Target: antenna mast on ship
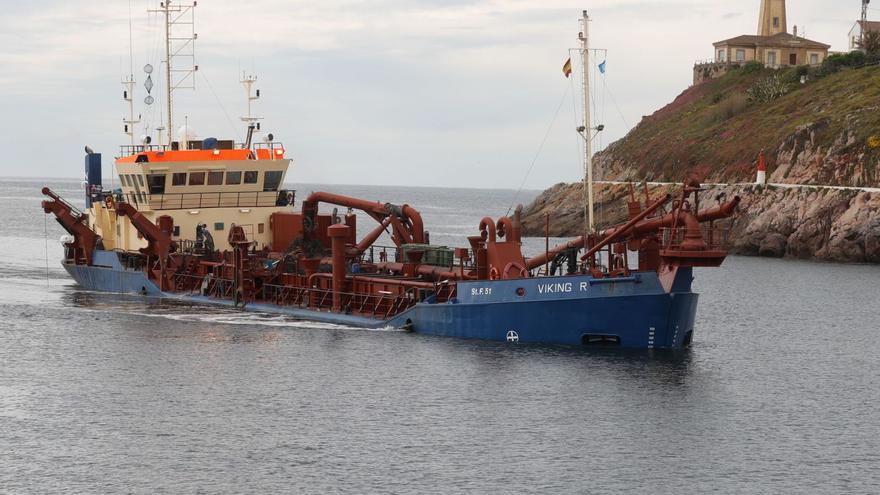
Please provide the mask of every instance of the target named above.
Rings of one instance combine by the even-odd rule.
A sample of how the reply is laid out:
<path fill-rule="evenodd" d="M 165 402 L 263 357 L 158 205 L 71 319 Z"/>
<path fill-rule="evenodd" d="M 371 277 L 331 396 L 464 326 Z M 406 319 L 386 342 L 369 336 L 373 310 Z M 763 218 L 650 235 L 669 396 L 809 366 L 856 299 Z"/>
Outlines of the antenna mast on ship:
<path fill-rule="evenodd" d="M 589 71 L 590 50 L 589 45 L 589 15 L 584 9 L 581 20 L 581 31 L 578 36 L 581 43 L 581 53 L 583 88 L 583 125 L 578 129 L 585 141 L 584 152 L 584 163 L 585 213 L 585 234 L 592 234 L 595 228 L 594 217 L 592 158 L 592 136 L 590 94 Z"/>
<path fill-rule="evenodd" d="M 247 112 L 246 116 L 241 117 L 241 120 L 247 124 L 247 135 L 245 148 L 249 149 L 252 143 L 254 129 L 259 130 L 259 122 L 262 118 L 254 115 L 252 109 L 253 103 L 260 98 L 260 90 L 256 89 L 255 93 L 252 93 L 252 88 L 257 79 L 256 75 L 249 75 L 243 72 L 240 82 L 245 87 L 247 96 Z"/>
<path fill-rule="evenodd" d="M 123 79 L 122 83 L 125 88 L 123 99 L 127 102 L 129 111 L 128 118 L 123 119 L 124 127 L 124 131 L 130 138 L 130 144 L 133 145 L 135 144 L 134 128 L 136 124 L 140 123 L 140 118 L 135 118 L 134 111 L 133 94 L 135 83 L 133 73 Z"/>
<path fill-rule="evenodd" d="M 173 96 L 174 90 L 183 88 L 190 89 L 195 89 L 195 80 L 194 73 L 199 69 L 195 62 L 194 43 L 198 36 L 194 30 L 194 12 L 197 2 L 193 1 L 191 5 L 173 5 L 171 0 L 160 1 L 160 8 L 147 11 L 151 13 L 156 13 L 164 15 L 165 38 L 165 65 L 167 116 L 166 122 L 169 145 L 173 140 Z M 174 68 L 174 59 L 182 58 L 190 60 L 185 68 Z"/>
<path fill-rule="evenodd" d="M 130 68 L 129 75 L 121 80 L 125 89 L 123 94 L 123 98 L 128 104 L 128 119 L 123 119 L 124 127 L 124 131 L 130 138 L 130 145 L 135 145 L 134 126 L 140 122 L 140 115 L 136 120 L 134 114 L 134 87 L 136 82 L 133 73 L 133 53 L 132 30 L 131 5 L 129 1 L 129 62 Z"/>

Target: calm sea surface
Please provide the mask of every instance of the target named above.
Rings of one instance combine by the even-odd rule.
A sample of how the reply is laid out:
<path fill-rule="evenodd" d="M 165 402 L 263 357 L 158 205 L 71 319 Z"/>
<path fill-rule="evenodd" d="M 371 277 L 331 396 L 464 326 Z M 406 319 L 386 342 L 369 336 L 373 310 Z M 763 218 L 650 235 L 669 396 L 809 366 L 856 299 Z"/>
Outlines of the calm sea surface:
<path fill-rule="evenodd" d="M 85 291 L 73 284 L 59 265 L 61 228 L 39 210 L 41 181 L 0 178 L 0 493 L 879 493 L 880 486 L 880 266 L 852 266 L 732 257 L 721 269 L 696 271 L 701 300 L 693 349 L 683 354 L 600 352 L 427 337 L 392 331 L 373 331 Z M 505 191 L 325 186 L 329 190 L 380 200 L 408 202 L 422 211 L 435 243 L 463 245 L 483 215 L 505 214 L 514 193 Z M 79 204 L 79 182 L 53 180 L 48 184 Z M 320 186 L 299 186 L 300 196 Z"/>

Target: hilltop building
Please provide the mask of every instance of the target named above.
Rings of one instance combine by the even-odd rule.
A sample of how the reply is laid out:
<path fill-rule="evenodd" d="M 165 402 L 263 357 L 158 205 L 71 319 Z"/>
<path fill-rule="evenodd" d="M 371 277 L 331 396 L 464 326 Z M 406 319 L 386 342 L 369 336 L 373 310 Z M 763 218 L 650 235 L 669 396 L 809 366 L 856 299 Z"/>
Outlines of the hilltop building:
<path fill-rule="evenodd" d="M 855 22 L 848 35 L 850 51 L 860 49 L 860 43 L 862 32 L 868 33 L 869 32 L 880 32 L 880 22 L 874 21 L 860 21 Z"/>
<path fill-rule="evenodd" d="M 827 57 L 830 45 L 804 38 L 799 35 L 795 25 L 792 33 L 788 33 L 786 7 L 785 0 L 762 0 L 759 15 L 757 35 L 743 35 L 713 43 L 714 51 L 714 60 L 695 64 L 694 70 L 694 83 L 721 76 L 732 66 L 738 66 L 750 61 L 758 61 L 768 67 L 777 68 L 798 65 L 818 65 Z"/>

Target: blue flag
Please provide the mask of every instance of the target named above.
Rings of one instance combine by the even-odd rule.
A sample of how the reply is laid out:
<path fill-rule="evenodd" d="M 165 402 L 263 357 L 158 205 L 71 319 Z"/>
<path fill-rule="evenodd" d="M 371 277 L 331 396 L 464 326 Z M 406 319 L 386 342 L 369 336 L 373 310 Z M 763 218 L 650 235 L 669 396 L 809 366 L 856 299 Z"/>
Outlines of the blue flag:
<path fill-rule="evenodd" d="M 599 70 L 603 75 L 606 71 L 606 62 L 608 61 L 604 61 L 598 65 Z"/>

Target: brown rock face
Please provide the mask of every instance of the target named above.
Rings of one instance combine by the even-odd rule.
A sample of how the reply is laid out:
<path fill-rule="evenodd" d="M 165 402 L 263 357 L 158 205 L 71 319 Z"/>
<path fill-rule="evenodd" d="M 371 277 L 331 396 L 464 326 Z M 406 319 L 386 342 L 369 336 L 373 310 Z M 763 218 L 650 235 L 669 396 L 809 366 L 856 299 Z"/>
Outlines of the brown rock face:
<path fill-rule="evenodd" d="M 692 86 L 668 105 L 644 119 L 624 137 L 594 157 L 595 180 L 678 183 L 690 175 L 704 182 L 741 184 L 713 187 L 704 194 L 704 204 L 710 204 L 717 195 L 741 195 L 740 214 L 731 223 L 732 252 L 752 255 L 853 262 L 880 263 L 880 193 L 810 187 L 814 185 L 880 188 L 880 66 L 844 71 L 803 84 L 794 84 L 785 96 L 763 103 L 734 99 L 754 83 L 773 74 L 785 78 L 788 73 L 766 69 L 758 72 L 732 71 L 721 78 Z M 584 231 L 582 184 L 557 184 L 540 195 L 524 212 L 524 234 L 543 237 L 545 214 L 551 214 L 550 235 L 573 238 Z M 596 186 L 598 228 L 627 220 L 626 202 L 629 186 Z M 766 153 L 768 182 L 807 186 L 791 188 L 747 185 L 755 180 L 758 155 L 762 150 Z M 670 191 L 668 187 L 653 188 L 654 197 Z M 643 200 L 640 186 L 636 197 Z"/>
<path fill-rule="evenodd" d="M 791 189 L 751 186 L 719 186 L 709 188 L 702 194 L 703 207 L 712 205 L 717 198 L 739 195 L 742 199 L 737 216 L 729 222 L 731 251 L 736 254 L 772 257 L 785 257 L 843 262 L 880 263 L 880 194 L 876 193 L 804 188 Z M 523 222 L 525 236 L 543 236 L 545 214 L 551 214 L 551 237 L 575 237 L 583 231 L 582 186 L 559 184 L 541 194 L 525 211 Z M 605 193 L 596 194 L 604 197 L 600 227 L 626 221 L 625 201 L 628 196 L 628 186 L 604 186 Z M 654 187 L 650 194 L 655 198 L 670 188 Z"/>

